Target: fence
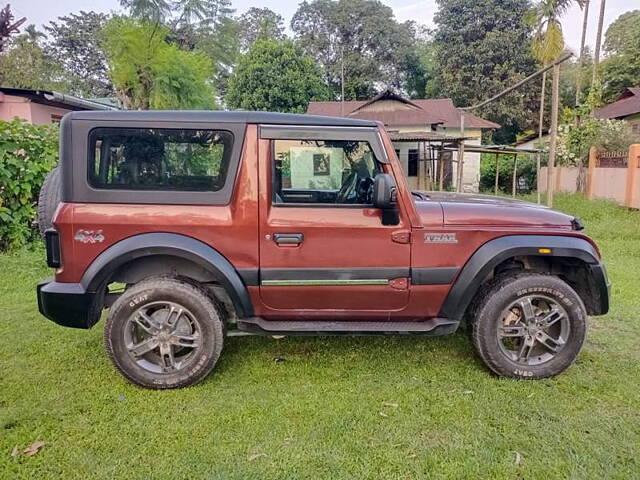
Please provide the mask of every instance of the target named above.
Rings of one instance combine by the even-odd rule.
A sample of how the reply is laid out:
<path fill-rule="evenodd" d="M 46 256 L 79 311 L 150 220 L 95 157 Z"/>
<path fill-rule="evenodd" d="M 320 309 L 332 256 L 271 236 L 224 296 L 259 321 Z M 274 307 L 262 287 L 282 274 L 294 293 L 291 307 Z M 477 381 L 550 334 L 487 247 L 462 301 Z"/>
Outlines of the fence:
<path fill-rule="evenodd" d="M 589 198 L 596 198 L 611 199 L 624 206 L 640 209 L 640 144 L 633 144 L 626 152 L 599 152 L 594 147 L 590 150 L 588 167 L 581 170 L 577 167 L 556 167 L 555 182 L 555 191 L 566 192 L 578 192 L 581 182 L 584 186 L 584 191 Z M 538 176 L 538 190 L 544 192 L 547 188 L 547 167 L 542 167 Z"/>

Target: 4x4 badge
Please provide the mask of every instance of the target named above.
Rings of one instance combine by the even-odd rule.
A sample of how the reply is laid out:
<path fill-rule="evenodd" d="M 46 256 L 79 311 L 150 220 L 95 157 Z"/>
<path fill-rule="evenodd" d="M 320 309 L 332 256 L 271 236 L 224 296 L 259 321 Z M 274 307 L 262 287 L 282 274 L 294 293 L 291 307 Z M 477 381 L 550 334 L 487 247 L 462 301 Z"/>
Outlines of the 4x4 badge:
<path fill-rule="evenodd" d="M 458 241 L 455 233 L 424 233 L 424 243 L 458 243 Z"/>
<path fill-rule="evenodd" d="M 82 243 L 99 243 L 103 242 L 105 238 L 102 233 L 103 230 L 91 231 L 80 229 L 76 233 L 73 239 Z"/>

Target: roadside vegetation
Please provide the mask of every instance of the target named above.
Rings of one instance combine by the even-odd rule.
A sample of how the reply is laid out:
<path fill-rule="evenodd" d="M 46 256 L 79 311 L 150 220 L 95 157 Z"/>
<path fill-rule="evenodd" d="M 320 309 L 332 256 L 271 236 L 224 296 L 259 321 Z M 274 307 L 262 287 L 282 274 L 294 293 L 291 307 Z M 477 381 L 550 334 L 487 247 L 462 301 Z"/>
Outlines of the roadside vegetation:
<path fill-rule="evenodd" d="M 258 337 L 228 338 L 219 367 L 202 383 L 189 389 L 159 392 L 132 387 L 112 367 L 102 347 L 102 321 L 90 332 L 60 328 L 38 315 L 34 291 L 36 282 L 48 274 L 41 248 L 0 255 L 0 478 L 217 478 L 224 479 L 449 478 L 546 479 L 555 478 L 633 478 L 640 469 L 640 397 L 637 390 L 640 333 L 637 273 L 640 269 L 640 212 L 627 210 L 606 202 L 589 202 L 580 197 L 557 194 L 557 208 L 582 217 L 589 233 L 600 245 L 613 283 L 611 314 L 592 319 L 587 344 L 574 366 L 558 378 L 535 382 L 502 380 L 493 377 L 476 357 L 465 333 L 434 339 L 414 337 L 288 337 L 281 339 Z M 33 456 L 21 453 L 36 442 L 45 442 Z"/>

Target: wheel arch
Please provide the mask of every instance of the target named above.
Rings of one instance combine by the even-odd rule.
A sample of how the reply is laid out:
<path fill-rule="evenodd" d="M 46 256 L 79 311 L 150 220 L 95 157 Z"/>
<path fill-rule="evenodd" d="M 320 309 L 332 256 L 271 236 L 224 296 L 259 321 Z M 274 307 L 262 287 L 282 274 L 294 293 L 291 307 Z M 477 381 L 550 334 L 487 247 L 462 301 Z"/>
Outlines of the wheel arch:
<path fill-rule="evenodd" d="M 582 238 L 556 235 L 513 235 L 496 238 L 482 245 L 469 259 L 459 273 L 440 310 L 440 317 L 462 320 L 470 304 L 482 285 L 496 273 L 500 268 L 515 264 L 514 268 L 530 269 L 539 272 L 546 272 L 558 275 L 577 291 L 591 315 L 598 315 L 607 313 L 609 307 L 608 282 L 604 267 L 594 246 L 588 241 Z M 539 249 L 548 249 L 550 253 L 542 253 Z"/>
<path fill-rule="evenodd" d="M 167 272 L 174 268 L 178 274 L 186 276 L 198 281 L 214 281 L 222 287 L 228 295 L 239 317 L 253 317 L 253 308 L 245 282 L 237 269 L 219 252 L 207 244 L 188 236 L 171 233 L 147 233 L 126 238 L 109 247 L 94 259 L 83 275 L 80 283 L 86 291 L 96 292 L 94 314 L 101 310 L 104 300 L 104 292 L 108 283 L 114 280 L 114 275 L 122 273 L 127 266 L 135 266 L 133 277 L 138 279 Z M 96 317 L 90 321 L 91 325 L 96 322 Z M 153 268 L 154 265 L 162 265 L 162 268 Z"/>

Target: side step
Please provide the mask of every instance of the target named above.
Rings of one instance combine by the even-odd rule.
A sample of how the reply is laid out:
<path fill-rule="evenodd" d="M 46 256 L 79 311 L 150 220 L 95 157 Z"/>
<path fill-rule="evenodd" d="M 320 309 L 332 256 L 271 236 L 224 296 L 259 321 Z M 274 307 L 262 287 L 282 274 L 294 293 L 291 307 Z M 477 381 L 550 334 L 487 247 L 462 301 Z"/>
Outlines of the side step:
<path fill-rule="evenodd" d="M 448 334 L 455 332 L 459 325 L 458 321 L 440 318 L 432 318 L 424 321 L 404 322 L 389 321 L 385 322 L 339 321 L 271 321 L 258 317 L 246 319 L 240 319 L 237 323 L 237 330 L 256 334 L 317 335 L 423 335 L 436 336 Z"/>

